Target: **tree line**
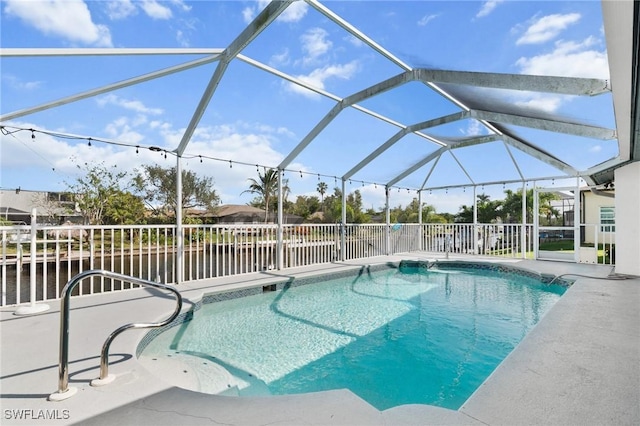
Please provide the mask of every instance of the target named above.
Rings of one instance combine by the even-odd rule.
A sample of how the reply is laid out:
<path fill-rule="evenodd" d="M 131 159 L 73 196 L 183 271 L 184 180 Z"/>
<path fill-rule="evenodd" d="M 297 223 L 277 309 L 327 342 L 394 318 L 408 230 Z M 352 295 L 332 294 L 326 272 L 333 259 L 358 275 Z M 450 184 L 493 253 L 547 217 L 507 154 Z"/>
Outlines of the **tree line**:
<path fill-rule="evenodd" d="M 132 173 L 118 170 L 117 166 L 107 167 L 103 164 L 92 164 L 76 165 L 84 174 L 72 182 L 66 184 L 71 198 L 82 215 L 85 224 L 123 224 L 174 223 L 177 214 L 176 167 L 164 168 L 157 165 L 146 165 Z M 336 186 L 330 194 L 326 182 L 318 182 L 316 189 L 319 196 L 300 195 L 293 200 L 289 199 L 291 192 L 286 178 L 283 182 L 283 212 L 302 217 L 306 223 L 339 223 L 342 218 L 342 190 Z M 458 213 L 438 213 L 433 205 L 425 204 L 419 210 L 418 201 L 415 197 L 406 207 L 399 205 L 390 209 L 390 219 L 392 223 L 418 223 L 418 214 L 422 214 L 422 223 L 473 223 L 473 206 L 462 205 Z M 485 193 L 477 195 L 478 223 L 520 223 L 522 219 L 522 190 L 515 191 L 505 190 L 505 199 L 492 201 Z M 213 213 L 221 201 L 211 177 L 199 177 L 193 171 L 182 170 L 182 194 L 181 201 L 183 212 L 196 208 Z M 265 223 L 271 213 L 277 211 L 278 170 L 267 169 L 256 178 L 248 178 L 248 189 L 242 192 L 255 195 L 249 205 L 265 210 Z M 361 191 L 356 190 L 346 195 L 346 223 L 361 223 L 384 222 L 386 218 L 385 210 L 364 209 Z M 550 223 L 553 218 L 558 218 L 559 213 L 550 202 L 557 198 L 553 193 L 543 193 L 540 197 L 540 215 Z M 527 203 L 527 223 L 533 223 L 533 189 L 526 191 Z M 183 214 L 184 223 L 199 223 L 202 219 L 195 219 Z"/>

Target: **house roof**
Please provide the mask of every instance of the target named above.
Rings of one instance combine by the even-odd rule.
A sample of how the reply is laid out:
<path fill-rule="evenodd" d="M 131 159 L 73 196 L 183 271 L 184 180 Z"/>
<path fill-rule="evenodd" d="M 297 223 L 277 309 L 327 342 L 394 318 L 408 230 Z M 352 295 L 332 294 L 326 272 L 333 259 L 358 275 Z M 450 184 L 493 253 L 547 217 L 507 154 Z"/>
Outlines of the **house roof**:
<path fill-rule="evenodd" d="M 259 214 L 264 215 L 266 211 L 252 206 L 244 205 L 238 205 L 230 204 L 228 205 L 219 206 L 211 215 L 213 217 L 223 217 L 238 214 L 254 215 Z"/>

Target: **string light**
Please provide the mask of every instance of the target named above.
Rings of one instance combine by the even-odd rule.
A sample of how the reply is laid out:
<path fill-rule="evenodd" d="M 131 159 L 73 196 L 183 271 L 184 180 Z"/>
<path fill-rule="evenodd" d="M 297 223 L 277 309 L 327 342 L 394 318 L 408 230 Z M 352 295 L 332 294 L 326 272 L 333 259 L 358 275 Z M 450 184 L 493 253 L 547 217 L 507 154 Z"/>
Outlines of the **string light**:
<path fill-rule="evenodd" d="M 38 132 L 58 138 L 74 140 L 86 140 L 89 147 L 96 141 L 108 144 L 126 147 L 134 147 L 138 155 L 140 148 L 146 148 L 153 152 L 159 152 L 166 160 L 168 153 L 173 153 L 157 146 L 148 146 L 134 145 L 122 142 L 101 139 L 90 137 L 78 136 L 28 128 L 23 128 L 8 126 L 16 130 L 10 131 L 3 124 L 0 128 L 1 134 L 8 135 L 23 131 L 31 132 L 32 141 L 36 139 L 35 133 Z M 190 155 L 182 156 L 182 158 L 198 158 L 201 164 L 204 158 L 216 161 L 229 161 L 229 168 L 233 168 L 233 162 L 251 167 L 252 163 L 244 163 L 244 162 L 212 157 L 205 155 L 196 154 L 198 155 Z M 369 182 L 362 180 L 355 180 L 356 184 L 360 181 L 362 188 L 367 184 L 373 184 L 377 190 L 377 182 Z M 266 165 L 255 164 L 257 173 L 262 166 L 265 174 L 268 168 Z M 297 170 L 301 178 L 304 178 L 304 174 L 309 173 L 302 170 Z M 329 175 L 324 175 L 317 173 L 318 182 L 322 181 L 321 176 L 332 177 Z M 411 193 L 411 188 L 405 188 L 397 187 L 399 193 L 402 189 L 406 189 L 409 194 Z M 282 174 L 284 178 L 286 169 L 280 169 Z M 334 184 L 337 184 L 337 176 L 334 175 Z M 353 185 L 354 180 L 349 178 L 349 184 Z M 506 182 L 503 182 L 503 189 L 506 188 Z M 463 185 L 463 192 L 466 192 L 466 187 Z M 430 189 L 428 194 L 432 195 L 433 191 Z M 527 180 L 525 183 L 528 188 L 529 184 Z M 551 182 L 555 185 L 555 178 Z M 484 183 L 481 190 L 485 189 Z M 421 190 L 415 190 L 419 194 Z M 297 171 L 291 170 L 294 174 Z M 446 192 L 448 195 L 448 187 Z"/>

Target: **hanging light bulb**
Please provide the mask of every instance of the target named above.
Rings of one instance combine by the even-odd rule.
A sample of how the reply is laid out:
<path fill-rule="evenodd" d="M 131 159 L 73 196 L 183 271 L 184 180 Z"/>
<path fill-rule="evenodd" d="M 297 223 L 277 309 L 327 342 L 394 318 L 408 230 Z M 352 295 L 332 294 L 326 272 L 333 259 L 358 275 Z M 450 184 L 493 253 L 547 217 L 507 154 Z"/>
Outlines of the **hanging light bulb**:
<path fill-rule="evenodd" d="M 232 167 L 232 162 L 233 161 L 229 160 L 229 165 L 231 169 Z"/>
<path fill-rule="evenodd" d="M 88 141 L 88 146 L 91 147 L 92 146 L 91 142 L 91 138 L 89 138 Z"/>
<path fill-rule="evenodd" d="M 203 156 L 199 155 L 200 161 L 201 164 L 203 162 L 202 157 Z"/>
<path fill-rule="evenodd" d="M 140 153 L 139 152 L 139 146 L 136 146 L 136 154 Z"/>
<path fill-rule="evenodd" d="M 31 130 L 31 136 L 32 140 L 35 140 L 35 134 L 33 129 L 29 129 Z"/>

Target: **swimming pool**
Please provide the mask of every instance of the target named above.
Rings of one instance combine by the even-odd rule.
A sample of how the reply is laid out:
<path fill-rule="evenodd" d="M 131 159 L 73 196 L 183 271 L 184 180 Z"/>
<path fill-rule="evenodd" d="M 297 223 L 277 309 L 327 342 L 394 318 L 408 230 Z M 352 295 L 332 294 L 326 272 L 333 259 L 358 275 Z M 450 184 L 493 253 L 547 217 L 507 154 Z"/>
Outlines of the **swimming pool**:
<path fill-rule="evenodd" d="M 566 290 L 567 283 L 548 285 L 551 278 L 495 264 L 404 262 L 398 265 L 383 265 L 356 270 L 348 275 L 290 281 L 276 285 L 279 290 L 232 298 L 202 305 L 190 321 L 185 321 L 144 342 L 139 358 L 150 370 L 171 377 L 170 381 L 179 386 L 208 393 L 239 396 L 292 394 L 347 388 L 380 410 L 404 404 L 428 404 L 457 409 L 513 349 Z M 226 295 L 213 295 L 210 299 L 224 299 Z"/>

